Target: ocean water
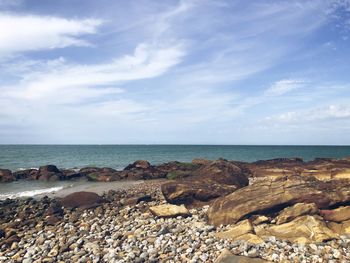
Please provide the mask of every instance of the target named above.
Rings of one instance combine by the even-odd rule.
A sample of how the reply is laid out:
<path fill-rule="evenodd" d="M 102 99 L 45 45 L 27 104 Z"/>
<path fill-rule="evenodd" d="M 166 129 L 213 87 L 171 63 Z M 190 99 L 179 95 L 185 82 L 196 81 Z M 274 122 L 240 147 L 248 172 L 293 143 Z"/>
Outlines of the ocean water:
<path fill-rule="evenodd" d="M 258 160 L 269 159 L 283 157 L 300 157 L 307 161 L 319 157 L 341 158 L 350 156 L 350 146 L 234 146 L 228 145 L 224 146 L 214 145 L 0 145 L 0 168 L 15 170 L 27 168 L 36 168 L 42 165 L 53 164 L 61 168 L 79 168 L 87 166 L 109 167 L 118 169 L 122 169 L 129 164 L 137 160 L 142 159 L 147 160 L 153 164 L 158 164 L 174 160 L 178 161 L 189 162 L 195 158 L 201 158 L 213 160 L 220 158 L 232 160 L 252 162 Z"/>
<path fill-rule="evenodd" d="M 158 164 L 170 161 L 175 161 L 189 162 L 196 158 L 200 158 L 214 160 L 219 158 L 223 158 L 233 160 L 250 162 L 258 160 L 269 159 L 283 157 L 298 157 L 302 158 L 306 161 L 319 157 L 336 158 L 350 157 L 350 146 L 232 146 L 202 145 L 0 145 L 0 168 L 12 169 L 13 171 L 28 168 L 37 168 L 42 165 L 50 164 L 54 164 L 60 168 L 79 168 L 88 166 L 109 167 L 117 169 L 122 169 L 129 164 L 137 160 L 142 159 L 147 160 L 153 164 Z M 91 186 L 89 182 L 77 182 L 75 181 L 65 182 L 16 181 L 18 182 L 6 183 L 0 184 L 0 199 L 13 198 L 31 197 L 64 193 L 76 189 L 80 191 L 85 189 L 89 190 Z M 111 187 L 110 183 L 106 183 L 106 188 Z"/>

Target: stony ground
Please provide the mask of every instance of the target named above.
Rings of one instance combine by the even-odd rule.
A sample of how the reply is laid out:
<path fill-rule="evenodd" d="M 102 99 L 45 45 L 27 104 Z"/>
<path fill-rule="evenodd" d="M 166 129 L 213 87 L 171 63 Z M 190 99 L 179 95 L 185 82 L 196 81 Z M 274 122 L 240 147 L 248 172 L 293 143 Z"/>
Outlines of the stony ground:
<path fill-rule="evenodd" d="M 65 210 L 62 220 L 54 226 L 48 225 L 40 217 L 34 225 L 18 227 L 15 231 L 20 238 L 20 242 L 15 242 L 10 246 L 3 244 L 0 248 L 0 262 L 141 262 L 214 262 L 225 247 L 234 254 L 260 258 L 275 262 L 350 262 L 350 240 L 344 237 L 340 240 L 319 244 L 297 245 L 270 238 L 260 245 L 252 245 L 242 242 L 234 242 L 218 239 L 213 235 L 217 232 L 225 230 L 228 226 L 216 228 L 207 224 L 206 217 L 207 206 L 190 210 L 192 216 L 188 217 L 166 218 L 155 218 L 149 211 L 147 207 L 165 203 L 159 188 L 160 182 L 147 182 L 127 191 L 111 192 L 105 197 L 111 201 L 97 208 L 82 211 L 78 210 L 72 211 Z M 128 201 L 128 196 L 135 196 L 147 193 L 152 195 L 154 201 L 141 203 L 134 205 L 125 205 Z"/>

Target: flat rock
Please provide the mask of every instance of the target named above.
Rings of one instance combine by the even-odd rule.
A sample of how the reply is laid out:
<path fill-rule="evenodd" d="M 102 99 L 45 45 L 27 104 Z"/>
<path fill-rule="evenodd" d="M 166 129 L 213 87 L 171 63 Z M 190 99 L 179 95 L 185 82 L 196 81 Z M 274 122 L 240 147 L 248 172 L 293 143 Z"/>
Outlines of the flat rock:
<path fill-rule="evenodd" d="M 277 217 L 276 218 L 276 224 L 281 224 L 292 221 L 294 219 L 300 216 L 305 215 L 313 215 L 318 213 L 318 209 L 315 203 L 298 203 L 290 207 L 288 207 L 281 211 Z"/>
<path fill-rule="evenodd" d="M 331 230 L 340 235 L 350 235 L 350 220 L 348 220 L 340 223 L 332 222 L 327 223 L 327 225 Z"/>
<path fill-rule="evenodd" d="M 189 216 L 190 214 L 188 210 L 185 206 L 181 205 L 182 206 L 167 204 L 163 204 L 165 205 L 161 205 L 150 207 L 149 209 L 153 215 L 160 217 L 170 217 L 185 216 Z"/>
<path fill-rule="evenodd" d="M 338 234 L 331 230 L 327 226 L 323 221 L 321 217 L 317 216 L 302 216 L 297 218 L 290 222 L 284 224 L 278 225 L 259 225 L 254 228 L 256 235 L 262 238 L 273 236 L 279 239 L 286 240 L 292 242 L 304 244 L 306 243 L 321 242 L 329 240 L 338 238 Z"/>
<path fill-rule="evenodd" d="M 92 192 L 85 192 L 81 191 L 83 192 L 76 192 L 69 195 L 68 195 L 60 200 L 60 204 L 65 207 L 68 208 L 72 209 L 77 208 L 85 209 L 92 208 L 98 206 L 105 201 L 104 200 L 103 198 L 97 194 Z"/>
<path fill-rule="evenodd" d="M 277 212 L 288 206 L 298 203 L 315 203 L 318 208 L 327 208 L 330 206 L 350 201 L 350 180 L 321 181 L 311 177 L 292 176 L 288 177 L 266 178 L 253 184 L 237 190 L 230 194 L 216 200 L 212 203 L 208 211 L 208 218 L 210 223 L 215 225 L 226 224 L 233 224 L 246 217 L 256 214 L 269 214 Z"/>

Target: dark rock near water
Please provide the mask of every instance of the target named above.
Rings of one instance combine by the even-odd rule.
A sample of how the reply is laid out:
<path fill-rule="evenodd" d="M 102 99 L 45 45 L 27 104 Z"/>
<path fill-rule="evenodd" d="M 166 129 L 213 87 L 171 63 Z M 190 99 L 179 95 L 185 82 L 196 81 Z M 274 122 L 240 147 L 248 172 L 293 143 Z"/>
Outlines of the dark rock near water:
<path fill-rule="evenodd" d="M 149 162 L 145 160 L 138 160 L 133 163 L 134 164 L 130 164 L 123 170 L 131 171 L 129 170 L 138 169 L 149 169 L 151 166 Z"/>
<path fill-rule="evenodd" d="M 0 169 L 0 182 L 10 182 L 15 180 L 15 178 L 10 170 L 6 169 Z"/>
<path fill-rule="evenodd" d="M 91 192 L 87 192 L 81 191 L 83 192 L 76 192 L 69 195 L 68 195 L 60 200 L 60 204 L 66 208 L 73 209 L 77 208 L 84 209 L 92 208 L 100 205 L 105 201 L 102 197 L 95 193 Z"/>
<path fill-rule="evenodd" d="M 26 170 L 22 170 L 14 172 L 13 173 L 13 174 L 17 181 L 18 180 L 25 179 L 32 180 L 36 179 L 39 171 L 36 169 L 24 169 Z"/>
<path fill-rule="evenodd" d="M 53 181 L 57 181 L 63 178 L 63 175 L 61 171 L 54 165 L 46 165 L 40 167 L 38 172 L 37 177 L 38 180 Z"/>

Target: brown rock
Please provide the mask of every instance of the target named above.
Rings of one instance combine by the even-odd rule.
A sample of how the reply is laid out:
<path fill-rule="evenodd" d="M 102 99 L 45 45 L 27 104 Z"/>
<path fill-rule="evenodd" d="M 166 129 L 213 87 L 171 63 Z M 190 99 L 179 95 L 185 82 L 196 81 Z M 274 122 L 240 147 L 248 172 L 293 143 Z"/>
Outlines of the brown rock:
<path fill-rule="evenodd" d="M 343 206 L 333 210 L 321 210 L 320 213 L 323 218 L 328 221 L 340 222 L 345 221 L 350 219 L 350 206 Z"/>
<path fill-rule="evenodd" d="M 315 203 L 318 208 L 326 208 L 329 206 L 350 201 L 350 181 L 346 180 L 339 180 L 323 182 L 311 177 L 306 177 L 295 176 L 291 177 L 279 177 L 276 179 L 268 178 L 238 190 L 224 197 L 214 201 L 208 211 L 209 222 L 215 225 L 235 223 L 244 217 L 254 214 L 267 214 L 277 212 L 285 207 L 298 203 Z"/>
<path fill-rule="evenodd" d="M 236 241 L 240 240 L 241 241 L 246 241 L 247 243 L 254 244 L 260 244 L 264 242 L 262 239 L 254 234 L 254 230 L 252 225 L 250 221 L 248 220 L 244 220 L 235 225 L 231 227 L 226 231 L 217 233 L 215 235 L 216 237 L 224 239 L 230 239 Z"/>
<path fill-rule="evenodd" d="M 254 228 L 256 234 L 260 237 L 265 238 L 270 236 L 274 236 L 279 239 L 286 240 L 293 242 L 300 243 L 310 243 L 327 241 L 328 240 L 338 238 L 337 234 L 326 226 L 321 217 L 317 216 L 302 216 L 297 218 L 290 222 L 284 224 L 278 225 L 259 225 Z"/>
<path fill-rule="evenodd" d="M 282 224 L 291 221 L 297 217 L 304 215 L 313 215 L 318 213 L 318 209 L 315 203 L 298 203 L 290 207 L 288 207 L 281 211 L 277 217 L 276 218 L 276 224 Z"/>
<path fill-rule="evenodd" d="M 267 217 L 262 215 L 256 215 L 251 217 L 253 226 L 254 225 L 258 225 L 260 224 L 269 222 L 271 220 Z"/>
<path fill-rule="evenodd" d="M 47 216 L 45 220 L 47 225 L 49 225 L 53 226 L 57 224 L 57 223 L 61 221 L 61 219 L 55 215 L 50 215 L 52 216 Z"/>
<path fill-rule="evenodd" d="M 40 167 L 37 175 L 37 179 L 40 180 L 51 181 L 55 181 L 60 180 L 63 175 L 61 171 L 54 165 L 46 165 Z"/>
<path fill-rule="evenodd" d="M 185 216 L 189 216 L 190 214 L 186 207 L 182 205 L 182 206 L 173 205 L 169 204 L 164 204 L 166 205 L 161 205 L 150 207 L 149 209 L 152 214 L 159 217 L 164 217 L 166 218 L 170 217 Z"/>
<path fill-rule="evenodd" d="M 85 209 L 92 208 L 98 206 L 105 201 L 104 200 L 104 199 L 95 193 L 91 192 L 78 192 L 68 195 L 60 200 L 60 204 L 65 207 L 68 208 L 72 209 L 77 208 Z"/>
<path fill-rule="evenodd" d="M 22 170 L 14 172 L 13 174 L 17 180 L 24 179 L 32 180 L 37 179 L 39 170 L 35 169 L 24 169 L 26 170 Z"/>
<path fill-rule="evenodd" d="M 169 203 L 178 204 L 190 204 L 203 202 L 207 202 L 218 197 L 231 193 L 237 189 L 242 187 L 248 185 L 248 179 L 246 175 L 242 173 L 241 169 L 232 163 L 224 160 L 220 160 L 202 166 L 194 171 L 193 172 L 192 176 L 182 180 L 177 180 L 166 183 L 161 186 L 162 192 L 165 198 Z"/>
<path fill-rule="evenodd" d="M 133 164 L 129 164 L 127 167 L 126 166 L 124 170 L 131 170 L 136 168 L 137 169 L 149 169 L 151 166 L 149 162 L 145 160 L 139 160 L 135 161 Z"/>
<path fill-rule="evenodd" d="M 13 175 L 11 171 L 7 169 L 0 169 L 0 182 L 10 182 L 16 180 L 16 179 Z"/>

